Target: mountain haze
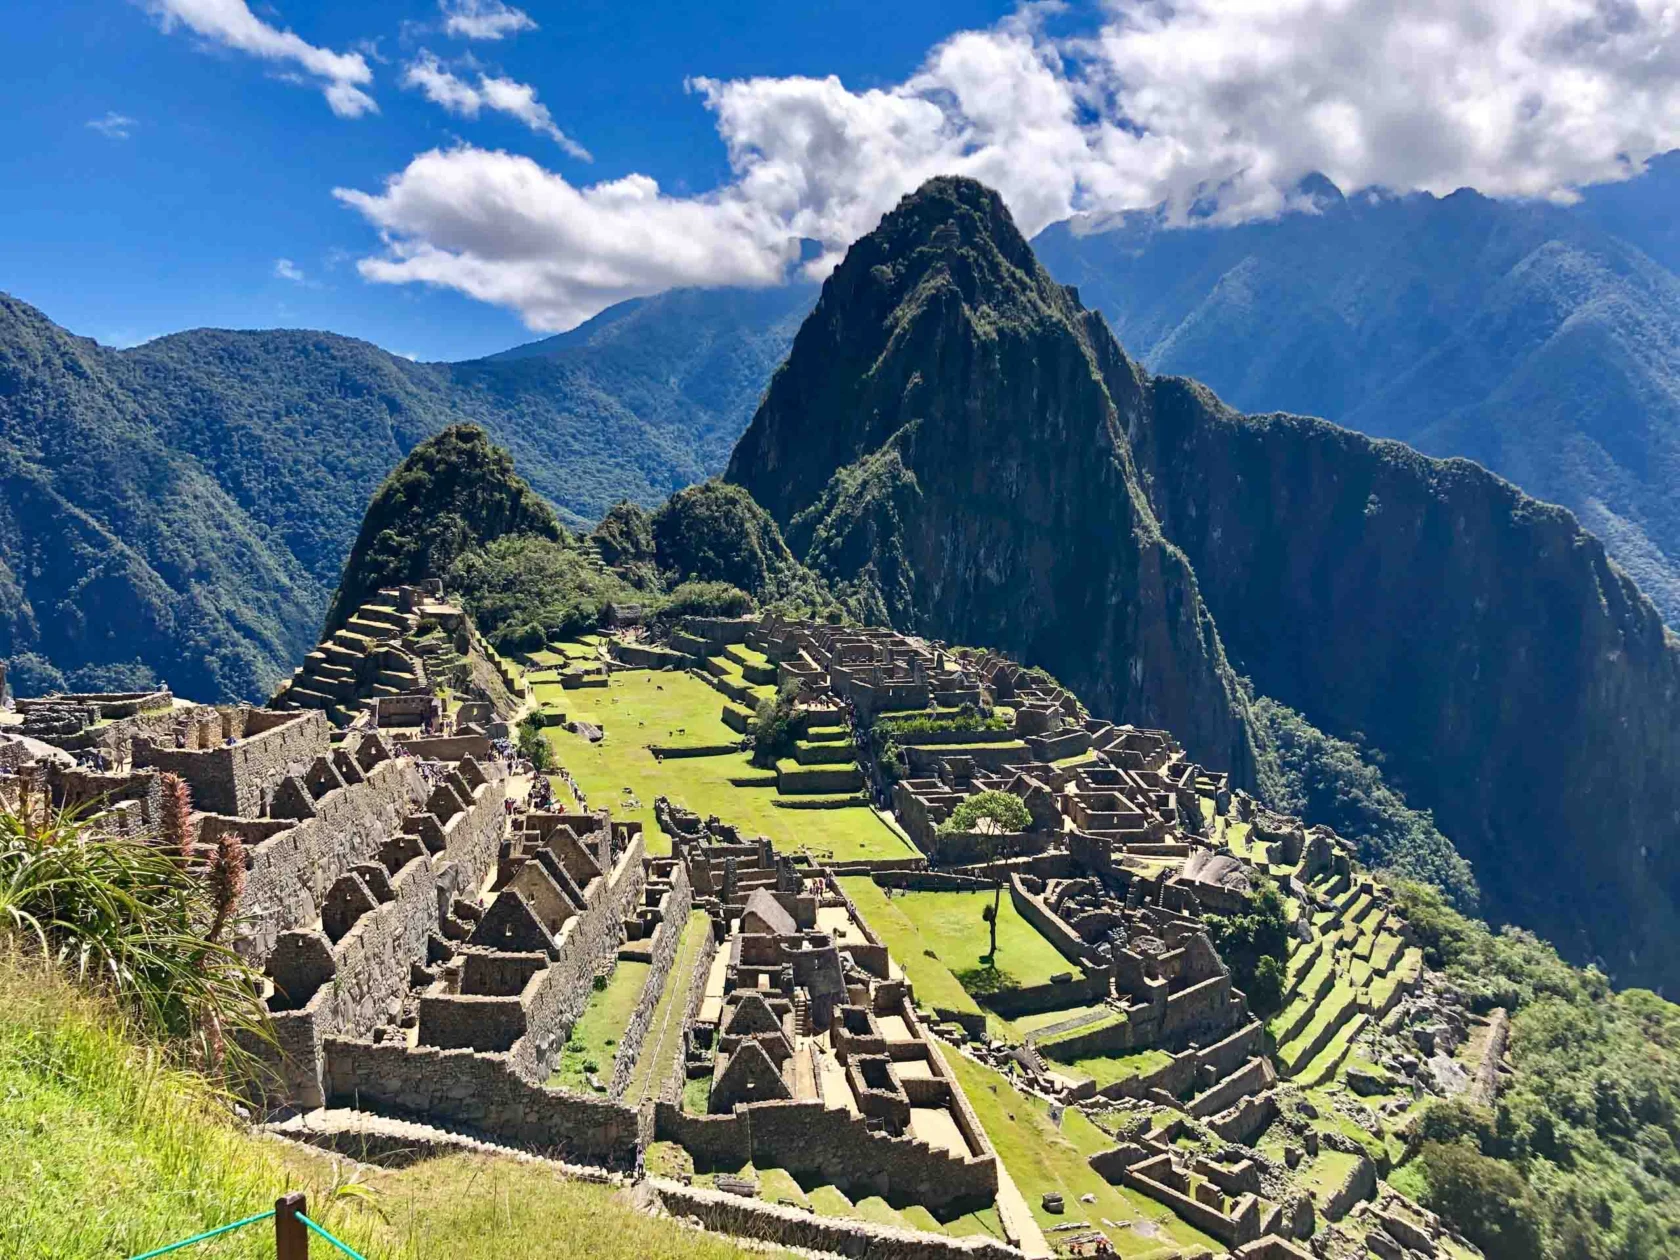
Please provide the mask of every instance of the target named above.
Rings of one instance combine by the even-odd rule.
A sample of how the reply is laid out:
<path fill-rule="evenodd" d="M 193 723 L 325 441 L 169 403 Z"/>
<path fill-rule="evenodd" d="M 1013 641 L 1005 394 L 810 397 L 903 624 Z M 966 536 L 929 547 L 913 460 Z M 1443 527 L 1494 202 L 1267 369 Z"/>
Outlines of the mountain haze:
<path fill-rule="evenodd" d="M 1193 755 L 1269 795 L 1277 772 L 1236 671 L 1325 731 L 1369 750 L 1473 863 L 1493 916 L 1530 926 L 1631 983 L 1672 980 L 1679 936 L 1680 646 L 1648 601 L 1566 511 L 1536 502 L 1467 460 L 1441 462 L 1316 420 L 1239 416 L 1194 382 L 1151 376 L 1128 360 L 1101 319 L 1048 277 L 994 193 L 966 180 L 937 179 L 903 201 L 836 269 L 731 461 L 728 475 L 764 502 L 804 561 L 833 582 L 861 587 L 898 623 L 952 640 L 993 642 L 1053 671 L 1107 712 L 1179 731 Z"/>

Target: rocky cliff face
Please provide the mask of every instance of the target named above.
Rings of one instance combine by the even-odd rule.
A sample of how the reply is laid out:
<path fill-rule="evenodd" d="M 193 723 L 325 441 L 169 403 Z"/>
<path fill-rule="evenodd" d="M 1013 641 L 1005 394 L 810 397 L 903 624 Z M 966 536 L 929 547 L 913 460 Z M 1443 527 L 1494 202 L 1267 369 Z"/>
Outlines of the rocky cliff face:
<path fill-rule="evenodd" d="M 1472 864 L 1491 912 L 1539 932 L 1576 957 L 1597 957 L 1620 981 L 1656 984 L 1673 975 L 1680 936 L 1680 643 L 1630 580 L 1565 510 L 1536 502 L 1474 463 L 1430 460 L 1396 443 L 1373 441 L 1327 423 L 1290 416 L 1241 417 L 1191 382 L 1158 377 L 1137 452 L 1162 527 L 1188 555 L 1234 660 L 1261 691 L 1299 709 L 1328 731 L 1355 733 L 1383 753 L 1385 774 L 1434 817 Z"/>
<path fill-rule="evenodd" d="M 729 474 L 771 510 L 798 556 L 900 626 L 957 641 L 996 644 L 1063 677 L 1102 713 L 1173 728 L 1197 757 L 1267 791 L 1272 763 L 1226 655 L 1263 692 L 1375 755 L 1412 805 L 1428 810 L 1474 865 L 1490 917 L 1540 930 L 1577 958 L 1598 957 L 1622 983 L 1657 983 L 1680 974 L 1674 947 L 1680 943 L 1680 647 L 1649 602 L 1565 510 L 1538 503 L 1472 463 L 1436 460 L 1314 420 L 1239 416 L 1192 382 L 1150 377 L 1127 360 L 1103 323 L 1043 272 L 995 196 L 968 181 L 936 180 L 902 203 L 835 271 L 732 459 Z"/>
<path fill-rule="evenodd" d="M 1099 710 L 1174 728 L 1205 761 L 1252 783 L 1258 770 L 1246 706 L 1184 556 L 1164 539 L 1139 483 L 1126 436 L 1147 407 L 1144 377 L 1123 355 L 1100 321 L 1041 269 L 996 194 L 970 181 L 939 179 L 903 201 L 836 269 L 731 461 L 728 477 L 748 489 L 783 527 L 796 554 L 904 628 L 1010 650 L 1062 677 Z"/>

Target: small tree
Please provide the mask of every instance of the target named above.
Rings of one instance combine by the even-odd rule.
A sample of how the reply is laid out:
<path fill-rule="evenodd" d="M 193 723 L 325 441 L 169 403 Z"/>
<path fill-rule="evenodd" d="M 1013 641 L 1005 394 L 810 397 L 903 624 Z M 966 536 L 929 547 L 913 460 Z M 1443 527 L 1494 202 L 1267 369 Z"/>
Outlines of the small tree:
<path fill-rule="evenodd" d="M 1248 997 L 1255 1014 L 1264 1015 L 1276 1010 L 1281 1001 L 1286 974 L 1290 929 L 1284 901 L 1275 883 L 1267 878 L 1251 896 L 1246 910 L 1232 915 L 1210 914 L 1203 917 L 1211 941 L 1232 974 L 1234 982 Z"/>
<path fill-rule="evenodd" d="M 942 835 L 972 833 L 981 835 L 994 876 L 994 902 L 983 910 L 983 918 L 989 927 L 990 946 L 986 961 L 994 968 L 997 948 L 997 925 L 1001 904 L 1002 873 L 998 866 L 1007 837 L 1028 829 L 1031 825 L 1031 815 L 1024 802 L 1012 793 L 999 790 L 986 790 L 969 797 L 959 803 L 937 830 Z"/>
<path fill-rule="evenodd" d="M 762 767 L 773 766 L 778 759 L 790 751 L 796 738 L 794 715 L 800 684 L 797 680 L 789 680 L 782 685 L 773 699 L 765 699 L 758 705 L 752 730 L 753 762 Z"/>
<path fill-rule="evenodd" d="M 518 725 L 517 746 L 520 755 L 528 761 L 537 773 L 546 773 L 553 769 L 554 761 L 553 749 L 545 735 L 540 720 L 533 716 L 528 717 Z"/>

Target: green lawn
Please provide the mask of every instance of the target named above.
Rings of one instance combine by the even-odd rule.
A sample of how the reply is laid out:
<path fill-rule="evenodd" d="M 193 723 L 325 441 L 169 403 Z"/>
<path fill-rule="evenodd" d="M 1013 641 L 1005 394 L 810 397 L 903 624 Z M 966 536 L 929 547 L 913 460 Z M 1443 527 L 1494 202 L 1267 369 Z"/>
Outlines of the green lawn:
<path fill-rule="evenodd" d="M 942 1045 L 939 1050 L 953 1071 L 995 1149 L 1041 1226 L 1048 1230 L 1071 1219 L 1133 1221 L 1130 1229 L 1106 1230 L 1119 1255 L 1138 1260 L 1176 1255 L 1179 1250 L 1200 1245 L 1217 1254 L 1224 1248 L 1143 1195 L 1108 1183 L 1085 1162 L 1091 1154 L 1114 1147 L 1115 1142 L 1075 1108 L 1064 1110 L 1060 1127 L 1051 1121 L 1045 1101 L 1018 1092 L 1004 1076 Z M 1042 1210 L 1044 1193 L 1060 1191 L 1069 1210 L 1060 1217 Z M 1138 1221 L 1154 1222 L 1161 1236 L 1148 1238 L 1135 1227 Z M 1095 1196 L 1091 1204 L 1080 1202 L 1085 1193 Z M 1054 1244 L 1057 1234 L 1047 1234 Z"/>
<path fill-rule="evenodd" d="M 888 899 L 882 889 L 867 876 L 850 876 L 839 879 L 841 884 L 869 925 L 887 946 L 891 955 L 913 985 L 918 1004 L 940 1010 L 979 1016 L 980 1008 L 931 948 L 914 923 L 901 912 L 899 898 Z"/>
<path fill-rule="evenodd" d="M 592 1071 L 605 1086 L 611 1080 L 618 1041 L 630 1019 L 651 971 L 650 964 L 637 961 L 618 961 L 604 989 L 592 992 L 583 1013 L 574 1026 L 548 1084 L 588 1093 L 591 1089 L 588 1078 Z"/>
<path fill-rule="evenodd" d="M 1044 1049 L 1045 1056 L 1054 1060 L 1054 1065 L 1067 1070 L 1069 1074 L 1087 1076 L 1094 1080 L 1099 1088 L 1158 1070 L 1172 1063 L 1172 1056 L 1165 1051 L 1149 1048 L 1112 1055 L 1091 1056 L 1063 1061 L 1055 1058 L 1053 1046 Z"/>
<path fill-rule="evenodd" d="M 998 1020 L 999 1024 L 1008 1030 L 1013 1039 L 1023 1041 L 1033 1032 L 1080 1016 L 1096 1014 L 1109 1011 L 1109 1007 L 1103 1004 L 1096 1004 L 1035 1013 L 1010 1020 Z"/>
<path fill-rule="evenodd" d="M 682 1060 L 683 1048 L 682 1018 L 689 996 L 695 963 L 711 930 L 710 919 L 705 910 L 692 909 L 683 928 L 673 965 L 650 1022 L 648 1033 L 626 1092 L 625 1101 L 634 1107 L 640 1104 L 651 1085 L 667 1079 L 667 1072 Z"/>
<path fill-rule="evenodd" d="M 606 690 L 572 691 L 556 702 L 573 717 L 594 717 L 607 734 L 595 745 L 555 726 L 546 731 L 561 763 L 573 774 L 594 808 L 610 806 L 616 817 L 642 820 L 651 856 L 669 854 L 669 840 L 658 831 L 653 814 L 654 799 L 662 794 L 704 816 L 716 815 L 751 835 L 768 834 L 782 853 L 807 848 L 842 861 L 918 857 L 913 846 L 866 806 L 819 810 L 779 809 L 774 788 L 736 788 L 729 779 L 764 775 L 744 753 L 655 761 L 648 744 L 733 744 L 742 737 L 722 723 L 723 696 L 689 674 L 658 671 L 615 671 Z M 538 687 L 539 699 L 561 688 Z"/>
<path fill-rule="evenodd" d="M 981 959 L 990 949 L 989 928 L 981 914 L 993 904 L 994 896 L 990 891 L 967 892 L 912 892 L 892 897 L 892 905 L 915 924 L 926 944 L 952 972 L 966 981 L 972 992 L 977 986 L 976 981 L 966 980 L 967 974 L 984 970 Z M 1016 909 L 1006 892 L 999 901 L 996 971 L 1022 988 L 1044 984 L 1054 975 L 1070 972 L 1081 978 L 1084 972 L 1066 959 Z"/>

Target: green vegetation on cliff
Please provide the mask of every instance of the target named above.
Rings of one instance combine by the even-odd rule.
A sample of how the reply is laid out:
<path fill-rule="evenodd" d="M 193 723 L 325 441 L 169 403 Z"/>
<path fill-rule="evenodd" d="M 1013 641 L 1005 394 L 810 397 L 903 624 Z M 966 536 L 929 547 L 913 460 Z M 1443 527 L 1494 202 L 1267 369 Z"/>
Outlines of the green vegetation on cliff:
<path fill-rule="evenodd" d="M 793 557 L 774 519 L 742 488 L 715 479 L 675 493 L 650 520 L 658 567 L 673 581 L 724 583 L 744 591 L 762 603 L 795 600 L 809 605 L 824 600 L 819 582 Z"/>
<path fill-rule="evenodd" d="M 1444 890 L 1460 909 L 1474 910 L 1479 892 L 1470 865 L 1436 827 L 1428 811 L 1412 809 L 1352 743 L 1325 735 L 1288 707 L 1262 695 L 1252 705 L 1279 770 L 1280 795 L 1272 804 L 1284 812 L 1325 824 L 1358 844 L 1360 859 L 1369 865 L 1426 881 Z"/>
<path fill-rule="evenodd" d="M 1099 712 L 1172 730 L 1197 759 L 1268 800 L 1338 826 L 1374 861 L 1439 882 L 1461 903 L 1530 927 L 1630 983 L 1672 977 L 1680 948 L 1680 772 L 1680 646 L 1634 585 L 1574 521 L 1463 460 L 1442 462 L 1314 420 L 1239 416 L 1194 382 L 1150 377 L 1128 360 L 1104 324 L 1042 269 L 995 194 L 968 180 L 937 178 L 906 199 L 834 269 L 728 468 L 786 530 L 792 551 L 847 597 L 908 631 L 995 645 L 1062 677 Z"/>
<path fill-rule="evenodd" d="M 1094 709 L 1172 728 L 1203 760 L 1252 784 L 1264 779 L 1243 694 L 1182 554 L 1163 538 L 1137 474 L 1125 433 L 1146 402 L 1144 377 L 1121 354 L 1104 327 L 1039 266 L 997 194 L 971 181 L 939 177 L 904 199 L 834 270 L 730 462 L 727 478 L 749 491 L 787 531 L 794 550 L 859 611 L 889 618 L 897 628 L 960 642 L 992 644 L 1065 677 Z"/>
<path fill-rule="evenodd" d="M 470 550 L 496 540 L 526 537 L 561 542 L 566 535 L 551 510 L 515 472 L 508 453 L 492 445 L 486 433 L 474 425 L 453 426 L 417 446 L 384 481 L 370 503 L 328 613 L 326 629 L 330 634 L 379 588 L 442 575 Z"/>
<path fill-rule="evenodd" d="M 479 424 L 512 453 L 531 484 L 572 527 L 586 527 L 624 497 L 648 507 L 720 469 L 813 295 L 808 285 L 757 291 L 687 291 L 621 304 L 565 335 L 489 360 L 455 364 L 417 364 L 360 341 L 323 332 L 194 330 L 119 351 L 73 336 L 25 304 L 0 294 L 0 651 L 20 695 L 60 688 L 120 690 L 166 680 L 181 694 L 220 700 L 265 698 L 312 646 L 365 508 L 384 477 L 423 439 L 461 421 Z"/>
<path fill-rule="evenodd" d="M 1610 1260 L 1671 1255 L 1680 1247 L 1680 1008 L 1645 990 L 1613 991 L 1600 971 L 1573 968 L 1531 933 L 1506 927 L 1499 934 L 1451 909 L 1437 892 L 1419 883 L 1400 883 L 1400 907 L 1435 964 L 1483 1011 L 1502 1006 L 1512 1013 L 1508 1057 L 1513 1074 L 1490 1111 L 1458 1103 L 1436 1103 L 1421 1119 L 1418 1138 L 1443 1149 L 1424 1147 L 1420 1170 L 1427 1182 L 1426 1202 L 1456 1220 L 1493 1257 L 1545 1256 L 1549 1260 Z M 1477 1160 L 1479 1156 L 1520 1175 L 1520 1186 Z M 1534 1236 L 1543 1240 L 1540 1252 L 1522 1249 Z"/>

